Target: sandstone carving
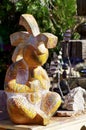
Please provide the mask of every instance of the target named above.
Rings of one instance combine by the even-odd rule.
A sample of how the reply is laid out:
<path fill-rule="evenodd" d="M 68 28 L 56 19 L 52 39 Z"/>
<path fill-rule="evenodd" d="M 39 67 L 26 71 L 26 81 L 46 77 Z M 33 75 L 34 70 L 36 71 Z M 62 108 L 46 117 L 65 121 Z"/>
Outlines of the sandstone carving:
<path fill-rule="evenodd" d="M 50 86 L 50 81 L 48 76 L 46 72 L 41 65 L 45 64 L 48 58 L 49 54 L 48 49 L 56 46 L 58 39 L 56 36 L 50 33 L 40 33 L 40 31 L 37 23 L 35 19 L 32 15 L 28 14 L 24 14 L 22 15 L 21 15 L 19 24 L 24 27 L 25 27 L 26 31 L 17 32 L 10 35 L 11 45 L 16 47 L 13 53 L 12 58 L 13 63 L 12 64 L 8 69 L 6 73 L 4 87 L 5 85 L 5 91 L 7 94 L 7 105 L 8 111 L 10 118 L 14 123 L 21 124 L 39 124 L 46 125 L 49 123 L 50 117 L 54 114 L 61 104 L 61 98 L 59 94 L 54 92 L 50 92 L 49 90 Z"/>

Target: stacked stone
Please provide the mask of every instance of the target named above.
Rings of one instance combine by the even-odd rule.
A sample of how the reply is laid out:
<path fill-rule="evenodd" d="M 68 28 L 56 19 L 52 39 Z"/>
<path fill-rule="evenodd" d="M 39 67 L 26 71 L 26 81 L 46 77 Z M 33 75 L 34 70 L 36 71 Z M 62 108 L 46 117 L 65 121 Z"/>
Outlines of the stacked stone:
<path fill-rule="evenodd" d="M 53 79 L 57 77 L 58 69 L 58 57 L 56 53 L 54 51 L 52 59 L 49 66 L 48 62 L 46 65 L 46 70 L 51 81 L 55 80 Z"/>
<path fill-rule="evenodd" d="M 86 90 L 80 87 L 75 87 L 77 88 L 72 89 L 69 94 L 68 93 L 65 97 L 63 107 L 62 105 L 63 109 L 64 109 L 76 111 L 84 111 L 86 108 Z"/>

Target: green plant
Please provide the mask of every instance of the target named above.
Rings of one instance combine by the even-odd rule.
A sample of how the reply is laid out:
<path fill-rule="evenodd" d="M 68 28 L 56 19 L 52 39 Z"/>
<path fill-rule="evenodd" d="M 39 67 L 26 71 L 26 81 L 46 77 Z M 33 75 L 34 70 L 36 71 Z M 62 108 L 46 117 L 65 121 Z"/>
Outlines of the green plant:
<path fill-rule="evenodd" d="M 76 0 L 40 0 L 18 0 L 13 3 L 13 1 L 11 0 L 1 0 L 0 3 L 0 36 L 3 42 L 3 46 L 7 46 L 3 49 L 7 48 L 2 53 L 7 50 L 8 53 L 8 51 L 10 52 L 9 57 L 9 59 L 8 59 L 6 53 L 4 58 L 4 56 L 2 56 L 3 60 L 4 61 L 0 61 L 2 65 L 1 70 L 1 71 L 4 70 L 6 64 L 11 63 L 11 55 L 13 51 L 13 49 L 10 43 L 10 34 L 11 34 L 17 31 L 21 30 L 21 26 L 19 26 L 19 19 L 21 14 L 25 13 L 29 13 L 33 15 L 36 19 L 39 26 L 41 32 L 49 32 L 55 34 L 57 37 L 58 35 L 58 40 L 59 40 L 56 48 L 50 50 L 50 55 L 49 59 L 50 59 L 53 52 L 54 51 L 58 54 L 60 46 L 60 42 L 63 38 L 63 35 L 66 30 L 66 29 L 70 28 L 73 30 L 74 26 L 75 28 L 76 20 L 75 16 L 76 14 Z M 9 60 L 6 62 L 5 58 Z"/>
<path fill-rule="evenodd" d="M 5 43 L 9 43 L 9 35 L 14 32 L 19 30 L 20 29 L 18 24 L 20 15 L 24 13 L 29 13 L 33 15 L 36 19 L 40 28 L 40 31 L 43 32 L 50 32 L 58 36 L 59 41 L 61 41 L 63 37 L 63 33 L 69 28 L 73 29 L 75 25 L 76 21 L 75 14 L 76 16 L 76 0 L 62 0 L 64 1 L 58 0 L 24 0 L 18 0 L 17 2 L 13 3 L 11 1 L 7 0 L 3 0 L 1 4 L 0 2 L 0 22 L 1 20 L 0 28 L 1 32 L 0 33 L 0 37 L 1 35 Z"/>

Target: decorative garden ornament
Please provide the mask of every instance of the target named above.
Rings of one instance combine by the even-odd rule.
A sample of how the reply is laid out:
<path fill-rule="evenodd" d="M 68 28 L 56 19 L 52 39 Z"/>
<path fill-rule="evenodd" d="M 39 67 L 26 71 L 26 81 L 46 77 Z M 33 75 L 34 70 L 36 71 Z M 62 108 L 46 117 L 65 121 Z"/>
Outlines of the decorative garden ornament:
<path fill-rule="evenodd" d="M 6 74 L 4 86 L 5 86 L 5 90 L 7 94 L 7 106 L 9 115 L 11 119 L 14 123 L 21 124 L 39 124 L 46 125 L 49 123 L 50 117 L 54 114 L 61 104 L 61 98 L 59 94 L 54 92 L 50 92 L 49 90 L 50 86 L 50 80 L 46 72 L 42 67 L 43 64 L 45 64 L 48 58 L 49 52 L 48 53 L 48 48 L 52 48 L 56 46 L 58 38 L 54 35 L 50 33 L 40 33 L 40 31 L 37 23 L 35 19 L 32 15 L 28 14 L 23 14 L 22 16 L 21 14 L 19 25 L 24 26 L 27 31 L 16 32 L 16 33 L 10 35 L 11 45 L 16 47 L 13 54 L 12 59 L 13 63 L 8 69 Z"/>

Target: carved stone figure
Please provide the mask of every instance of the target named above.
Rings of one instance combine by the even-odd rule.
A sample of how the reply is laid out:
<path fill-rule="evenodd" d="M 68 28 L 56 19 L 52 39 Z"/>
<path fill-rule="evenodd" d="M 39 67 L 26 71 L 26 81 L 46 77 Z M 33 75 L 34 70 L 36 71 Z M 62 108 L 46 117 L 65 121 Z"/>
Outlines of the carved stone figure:
<path fill-rule="evenodd" d="M 19 24 L 24 27 L 25 27 L 26 31 L 17 32 L 10 35 L 10 38 L 12 46 L 16 46 L 12 58 L 13 63 L 12 64 L 8 69 L 6 73 L 5 81 L 4 85 L 5 87 L 5 91 L 7 94 L 7 105 L 8 111 L 10 118 L 14 123 L 21 124 L 39 124 L 46 125 L 49 123 L 50 117 L 54 114 L 61 104 L 61 99 L 60 95 L 54 92 L 50 92 L 49 90 L 50 86 L 50 81 L 48 76 L 46 72 L 41 65 L 45 64 L 48 58 L 49 52 L 48 53 L 48 48 L 52 48 L 56 46 L 58 38 L 54 35 L 50 33 L 40 33 L 38 25 L 35 19 L 32 15 L 28 14 L 24 14 L 22 15 L 21 15 Z"/>

